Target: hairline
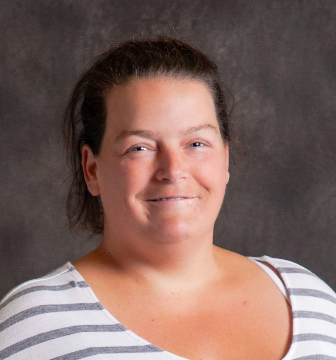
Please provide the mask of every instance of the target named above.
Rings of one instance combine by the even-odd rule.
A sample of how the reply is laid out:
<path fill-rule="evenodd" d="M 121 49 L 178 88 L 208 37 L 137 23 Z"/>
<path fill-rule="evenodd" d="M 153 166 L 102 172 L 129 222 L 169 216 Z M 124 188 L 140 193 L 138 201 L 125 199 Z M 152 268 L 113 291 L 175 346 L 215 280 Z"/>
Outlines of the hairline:
<path fill-rule="evenodd" d="M 107 98 L 113 89 L 118 87 L 127 86 L 128 84 L 143 80 L 166 79 L 171 79 L 179 81 L 190 81 L 202 84 L 206 87 L 210 94 L 212 99 L 215 111 L 216 117 L 219 126 L 220 128 L 220 120 L 219 115 L 217 109 L 215 98 L 215 92 L 207 82 L 201 77 L 203 76 L 198 76 L 180 73 L 177 71 L 153 71 L 153 70 L 146 73 L 133 75 L 126 77 L 118 82 L 116 82 L 102 92 L 102 96 L 104 100 L 105 114 L 105 129 L 101 144 L 105 136 L 107 115 Z M 115 140 L 120 136 L 116 135 Z M 224 143 L 227 141 L 223 138 Z M 100 148 L 98 154 L 100 153 Z"/>

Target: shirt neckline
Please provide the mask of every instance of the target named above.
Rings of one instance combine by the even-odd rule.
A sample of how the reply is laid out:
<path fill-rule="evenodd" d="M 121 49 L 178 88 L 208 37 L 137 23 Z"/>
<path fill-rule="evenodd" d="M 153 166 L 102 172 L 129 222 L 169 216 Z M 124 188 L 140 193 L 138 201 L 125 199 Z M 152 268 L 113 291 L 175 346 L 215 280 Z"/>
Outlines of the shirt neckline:
<path fill-rule="evenodd" d="M 122 324 L 119 320 L 114 317 L 112 313 L 107 310 L 102 304 L 92 289 L 85 280 L 84 278 L 77 270 L 71 262 L 67 262 L 66 265 L 73 275 L 78 278 L 86 284 L 85 290 L 86 290 L 95 303 L 98 303 L 102 311 L 106 317 L 115 324 L 116 323 L 121 325 L 125 330 L 126 334 L 139 342 L 144 345 L 148 345 L 152 347 L 159 352 L 163 353 L 171 359 L 180 360 L 192 360 L 178 355 L 163 349 L 151 343 L 145 339 L 135 333 Z M 294 318 L 293 309 L 291 305 L 292 321 L 292 340 L 289 348 L 287 353 L 281 360 L 292 360 L 292 354 L 295 350 L 295 344 L 293 341 L 294 326 L 293 322 Z M 267 262 L 270 266 L 276 270 L 276 266 L 268 260 L 275 260 L 267 256 L 261 257 L 247 257 L 248 259 L 256 261 Z M 284 282 L 286 289 L 290 287 L 287 280 L 282 277 L 280 279 Z M 263 271 L 269 276 L 265 270 Z"/>

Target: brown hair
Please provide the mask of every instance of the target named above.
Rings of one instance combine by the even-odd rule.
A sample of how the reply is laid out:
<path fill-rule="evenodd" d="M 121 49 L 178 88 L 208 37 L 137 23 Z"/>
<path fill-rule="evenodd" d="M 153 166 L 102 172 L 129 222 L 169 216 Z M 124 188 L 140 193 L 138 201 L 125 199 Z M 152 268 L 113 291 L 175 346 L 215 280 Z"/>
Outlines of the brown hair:
<path fill-rule="evenodd" d="M 68 159 L 72 174 L 72 182 L 70 186 L 67 202 L 67 214 L 71 227 L 79 223 L 95 234 L 103 233 L 104 228 L 103 217 L 103 208 L 99 197 L 92 196 L 87 188 L 81 163 L 82 159 L 81 152 L 83 144 L 89 145 L 95 155 L 99 154 L 105 129 L 106 111 L 104 97 L 106 90 L 114 86 L 125 84 L 132 78 L 143 78 L 163 76 L 192 79 L 202 81 L 212 93 L 220 129 L 223 140 L 227 142 L 230 138 L 229 126 L 226 103 L 221 85 L 217 67 L 205 54 L 179 39 L 159 36 L 153 39 L 145 39 L 131 40 L 118 44 L 99 56 L 95 62 L 79 79 L 70 97 L 65 113 L 63 127 L 63 132 Z"/>

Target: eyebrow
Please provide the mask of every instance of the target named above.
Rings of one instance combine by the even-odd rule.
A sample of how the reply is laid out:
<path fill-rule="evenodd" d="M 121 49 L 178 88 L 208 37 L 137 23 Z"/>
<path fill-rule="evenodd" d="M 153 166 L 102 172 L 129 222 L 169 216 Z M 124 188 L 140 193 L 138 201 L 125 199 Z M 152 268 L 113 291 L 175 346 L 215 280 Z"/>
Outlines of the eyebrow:
<path fill-rule="evenodd" d="M 155 133 L 149 130 L 124 130 L 115 138 L 115 142 L 118 143 L 125 139 L 126 138 L 132 136 L 139 136 L 147 138 L 153 138 L 155 137 Z M 210 124 L 205 124 L 203 125 L 195 126 L 188 129 L 184 132 L 183 131 L 183 135 L 187 135 L 201 130 L 208 130 L 208 129 L 213 131 L 216 133 L 218 132 L 216 127 Z"/>
<path fill-rule="evenodd" d="M 155 134 L 154 132 L 147 130 L 134 130 L 126 131 L 128 130 L 124 130 L 117 136 L 116 136 L 115 140 L 117 143 L 120 142 L 126 138 L 132 136 L 139 136 L 149 138 L 153 138 Z"/>
<path fill-rule="evenodd" d="M 185 135 L 196 132 L 202 130 L 206 129 L 205 130 L 209 129 L 217 133 L 217 128 L 210 124 L 203 124 L 205 125 L 201 125 L 189 128 L 184 134 Z"/>

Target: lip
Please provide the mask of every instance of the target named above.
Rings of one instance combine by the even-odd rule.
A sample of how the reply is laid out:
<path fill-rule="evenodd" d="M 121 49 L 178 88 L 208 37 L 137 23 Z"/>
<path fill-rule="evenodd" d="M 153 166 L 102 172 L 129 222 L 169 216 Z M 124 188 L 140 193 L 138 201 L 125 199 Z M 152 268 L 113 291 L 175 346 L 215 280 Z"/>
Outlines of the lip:
<path fill-rule="evenodd" d="M 164 195 L 166 196 L 155 197 L 148 199 L 145 201 L 156 202 L 174 202 L 186 200 L 189 200 L 197 198 L 197 196 L 192 196 L 174 195 L 168 195 L 170 196 Z"/>

